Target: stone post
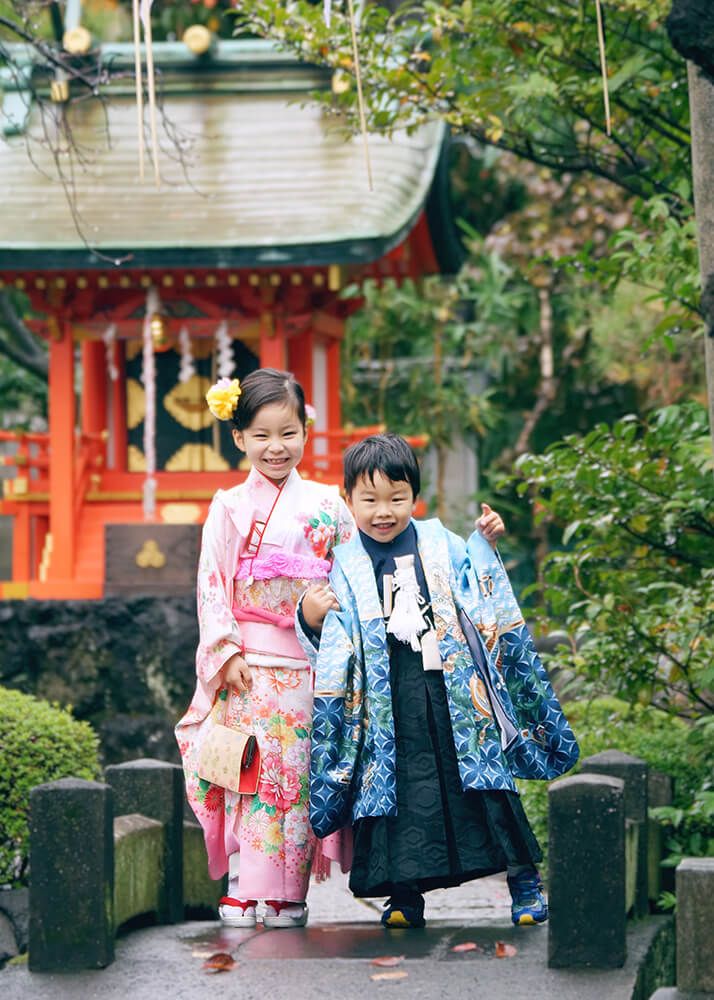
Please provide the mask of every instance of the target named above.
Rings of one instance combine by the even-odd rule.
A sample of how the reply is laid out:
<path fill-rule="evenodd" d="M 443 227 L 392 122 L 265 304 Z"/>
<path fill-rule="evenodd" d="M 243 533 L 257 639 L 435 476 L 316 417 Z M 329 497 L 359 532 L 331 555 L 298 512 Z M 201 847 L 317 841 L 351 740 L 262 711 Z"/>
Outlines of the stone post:
<path fill-rule="evenodd" d="M 623 966 L 626 956 L 624 781 L 618 778 L 597 774 L 579 774 L 556 781 L 549 787 L 549 884 L 548 963 L 550 967 L 591 966 L 597 968 L 614 968 Z"/>
<path fill-rule="evenodd" d="M 158 916 L 159 923 L 177 923 L 183 919 L 183 776 L 181 766 L 150 759 L 141 759 L 105 768 L 105 778 L 114 791 L 115 815 L 137 813 L 160 822 L 165 825 L 165 846 L 163 863 L 164 881 Z"/>
<path fill-rule="evenodd" d="M 664 830 L 660 823 L 648 818 L 648 894 L 650 901 L 656 902 L 663 889 L 673 890 L 674 886 L 672 869 L 662 869 L 661 862 L 664 856 Z M 650 769 L 648 773 L 648 808 L 671 806 L 673 798 L 673 781 L 670 776 L 658 771 Z"/>
<path fill-rule="evenodd" d="M 677 918 L 677 987 L 682 991 L 714 993 L 714 947 L 712 943 L 712 929 L 714 925 L 714 857 L 702 858 L 684 858 L 676 868 Z"/>
<path fill-rule="evenodd" d="M 114 960 L 113 878 L 114 874 L 112 792 L 106 784 L 71 778 L 37 786 L 30 792 L 30 813 L 29 970 L 40 972 L 105 967 Z"/>
<path fill-rule="evenodd" d="M 686 858 L 681 861 L 676 870 L 677 911 L 676 916 L 677 986 L 660 988 L 653 995 L 651 1000 L 691 1000 L 714 996 L 714 949 L 712 945 L 712 928 L 714 924 L 714 857 L 700 858 Z"/>
<path fill-rule="evenodd" d="M 648 764 L 641 759 L 616 750 L 607 750 L 582 760 L 581 773 L 597 773 L 610 775 L 622 779 L 624 783 L 625 818 L 636 827 L 636 865 L 634 889 L 634 916 L 645 916 L 649 911 L 648 870 Z"/>

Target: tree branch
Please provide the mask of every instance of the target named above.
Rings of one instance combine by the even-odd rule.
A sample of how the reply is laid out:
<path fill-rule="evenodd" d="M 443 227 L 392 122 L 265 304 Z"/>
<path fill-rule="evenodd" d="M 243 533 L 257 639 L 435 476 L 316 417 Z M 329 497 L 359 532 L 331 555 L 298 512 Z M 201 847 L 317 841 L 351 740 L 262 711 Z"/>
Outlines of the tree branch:
<path fill-rule="evenodd" d="M 13 306 L 6 292 L 0 292 L 0 331 L 4 330 L 6 336 L 0 336 L 0 352 L 25 369 L 44 379 L 48 377 L 48 361 L 46 352 L 41 348 L 38 341 L 21 320 Z"/>

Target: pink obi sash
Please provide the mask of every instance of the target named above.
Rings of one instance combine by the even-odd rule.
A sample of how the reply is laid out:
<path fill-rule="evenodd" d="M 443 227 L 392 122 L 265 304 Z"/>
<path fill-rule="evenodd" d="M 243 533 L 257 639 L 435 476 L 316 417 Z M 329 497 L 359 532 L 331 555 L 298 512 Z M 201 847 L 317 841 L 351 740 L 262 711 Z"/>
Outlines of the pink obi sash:
<path fill-rule="evenodd" d="M 292 579 L 314 580 L 327 578 L 331 567 L 331 562 L 314 556 L 278 551 L 264 557 L 251 557 L 242 555 L 239 560 L 236 578 L 241 579 L 269 580 L 278 577 L 286 577 Z"/>
<path fill-rule="evenodd" d="M 282 629 L 287 629 L 294 628 L 294 617 L 281 615 L 269 611 L 255 606 L 241 607 L 241 608 L 234 606 L 232 611 L 237 622 L 257 622 L 270 624 Z"/>
<path fill-rule="evenodd" d="M 295 669 L 308 669 L 308 663 L 294 629 L 294 617 L 278 614 L 253 605 L 241 607 L 234 604 L 232 610 L 236 621 L 240 623 L 241 633 L 246 653 L 250 663 L 250 654 L 255 654 L 262 665 L 270 665 L 264 662 L 272 657 L 287 658 L 295 662 L 291 665 Z"/>

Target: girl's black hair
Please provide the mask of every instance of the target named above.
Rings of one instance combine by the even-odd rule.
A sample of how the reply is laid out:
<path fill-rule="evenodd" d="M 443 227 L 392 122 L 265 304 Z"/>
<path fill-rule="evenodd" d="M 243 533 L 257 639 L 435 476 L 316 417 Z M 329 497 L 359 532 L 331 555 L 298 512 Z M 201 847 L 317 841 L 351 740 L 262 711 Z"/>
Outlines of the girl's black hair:
<path fill-rule="evenodd" d="M 379 472 L 393 483 L 406 481 L 410 484 L 414 499 L 418 496 L 420 489 L 420 472 L 416 455 L 408 443 L 401 437 L 392 432 L 368 437 L 350 446 L 344 454 L 344 483 L 345 493 L 350 496 L 359 479 L 366 477 L 373 483 L 375 472 Z"/>
<path fill-rule="evenodd" d="M 240 381 L 241 392 L 231 421 L 237 430 L 242 431 L 249 427 L 258 412 L 263 406 L 274 403 L 287 403 L 293 406 L 303 429 L 306 425 L 306 413 L 304 392 L 292 373 L 270 368 L 262 368 L 253 371 Z"/>

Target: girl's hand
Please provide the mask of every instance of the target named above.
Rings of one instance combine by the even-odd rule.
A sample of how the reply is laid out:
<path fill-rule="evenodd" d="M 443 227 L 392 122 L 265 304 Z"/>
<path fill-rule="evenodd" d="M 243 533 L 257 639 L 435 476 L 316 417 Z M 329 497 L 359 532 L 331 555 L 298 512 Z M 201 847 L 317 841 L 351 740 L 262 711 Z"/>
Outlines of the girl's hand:
<path fill-rule="evenodd" d="M 475 523 L 476 528 L 495 550 L 497 541 L 505 532 L 505 525 L 500 515 L 496 512 L 492 510 L 488 504 L 482 502 L 482 516 Z"/>
<path fill-rule="evenodd" d="M 319 633 L 329 610 L 340 610 L 340 606 L 333 592 L 327 584 L 312 584 L 306 591 L 302 601 L 302 613 L 307 624 L 314 632 Z"/>
<path fill-rule="evenodd" d="M 225 664 L 225 679 L 228 684 L 234 687 L 238 693 L 244 693 L 250 690 L 252 686 L 252 670 L 250 666 L 240 654 L 236 653 L 227 660 Z"/>

